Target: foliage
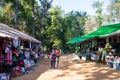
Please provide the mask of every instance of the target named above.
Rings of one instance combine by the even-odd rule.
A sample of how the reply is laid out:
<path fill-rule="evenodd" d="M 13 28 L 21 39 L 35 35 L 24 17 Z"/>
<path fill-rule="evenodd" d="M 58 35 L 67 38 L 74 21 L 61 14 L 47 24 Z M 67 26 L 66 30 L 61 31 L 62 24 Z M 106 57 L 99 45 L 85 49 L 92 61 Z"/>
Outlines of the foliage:
<path fill-rule="evenodd" d="M 94 2 L 92 6 L 96 9 L 96 15 L 97 13 L 96 18 L 96 20 L 98 28 L 102 26 L 103 22 L 103 18 L 102 11 L 103 11 L 102 7 L 104 2 L 101 2 L 97 1 L 95 2 Z"/>
<path fill-rule="evenodd" d="M 49 35 L 47 36 L 51 44 L 51 46 L 56 47 L 60 47 L 61 39 L 62 36 L 61 35 L 63 30 L 62 25 L 62 20 L 63 22 L 62 15 L 63 10 L 62 12 L 61 8 L 58 7 L 54 7 L 50 9 L 51 18 L 50 16 L 51 23 L 49 27 L 47 28 L 46 33 Z"/>
<path fill-rule="evenodd" d="M 64 32 L 65 36 L 64 36 L 66 41 L 70 40 L 72 38 L 80 36 L 84 34 L 84 26 L 88 16 L 87 16 L 86 12 L 82 12 L 76 11 L 75 12 L 73 11 L 65 15 L 64 20 L 65 34 Z M 67 49 L 74 51 L 76 46 L 79 46 L 79 44 L 75 45 L 77 44 L 71 46 L 71 45 L 66 46 L 66 50 Z"/>
<path fill-rule="evenodd" d="M 77 12 L 79 11 L 73 12 L 73 11 L 67 14 L 66 15 L 64 19 L 65 19 L 64 23 L 65 21 L 65 26 L 66 28 L 67 26 L 65 35 L 66 39 L 68 39 L 82 35 L 83 35 L 84 31 L 83 25 L 84 26 L 87 19 L 87 15 L 86 12 Z"/>
<path fill-rule="evenodd" d="M 53 0 L 37 0 L 39 1 L 33 0 L 18 0 L 18 6 L 17 14 L 15 14 L 16 6 L 16 2 L 17 0 L 1 0 L 0 3 L 1 4 L 0 7 L 1 7 L 0 12 L 0 22 L 3 23 L 10 25 L 11 27 L 15 27 L 14 26 L 15 15 L 19 14 L 18 15 L 16 26 L 16 30 L 17 29 L 26 33 L 30 35 L 35 35 L 33 36 L 41 41 L 43 46 L 47 48 L 48 46 L 50 49 L 55 48 L 59 48 L 63 50 L 64 51 L 68 51 L 71 49 L 73 52 L 75 48 L 75 47 L 80 45 L 78 44 L 76 44 L 72 46 L 71 45 L 67 45 L 66 42 L 70 39 L 74 37 L 80 36 L 84 34 L 84 27 L 83 27 L 88 18 L 88 16 L 86 12 L 78 11 L 72 11 L 64 15 L 63 16 L 64 12 L 59 6 L 53 7 L 52 8 L 52 4 L 51 6 Z"/>
<path fill-rule="evenodd" d="M 110 5 L 109 3 L 108 7 L 109 17 L 110 15 L 109 21 L 112 22 L 120 21 L 120 0 L 110 0 Z"/>
<path fill-rule="evenodd" d="M 94 16 L 89 16 L 86 22 L 85 23 L 84 27 L 85 31 L 85 34 L 88 34 L 96 30 L 97 30 L 98 26 L 96 25 L 97 23 L 95 19 L 94 20 Z"/>
<path fill-rule="evenodd" d="M 11 22 L 13 18 L 13 13 L 14 13 L 11 9 L 11 5 L 13 4 L 10 3 L 4 6 L 2 6 L 2 9 L 0 11 L 0 22 L 8 24 L 12 25 L 11 24 Z"/>

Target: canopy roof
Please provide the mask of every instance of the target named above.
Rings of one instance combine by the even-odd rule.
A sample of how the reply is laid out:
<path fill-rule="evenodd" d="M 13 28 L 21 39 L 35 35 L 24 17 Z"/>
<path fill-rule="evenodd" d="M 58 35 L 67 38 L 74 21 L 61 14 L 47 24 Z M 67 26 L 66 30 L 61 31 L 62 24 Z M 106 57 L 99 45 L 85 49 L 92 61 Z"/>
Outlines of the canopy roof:
<path fill-rule="evenodd" d="M 120 30 L 116 31 L 112 33 L 101 36 L 103 37 L 113 36 L 117 35 L 115 36 L 120 36 Z"/>
<path fill-rule="evenodd" d="M 81 36 L 70 39 L 67 43 L 67 44 L 72 43 L 78 43 L 88 39 L 91 38 L 90 36 L 86 35 L 82 36 Z"/>
<path fill-rule="evenodd" d="M 119 24 L 105 25 L 101 27 L 97 30 L 89 34 L 77 37 L 71 39 L 66 43 L 77 43 L 90 39 L 97 37 L 100 37 L 105 35 L 110 34 L 119 30 L 120 30 L 120 22 Z"/>
<path fill-rule="evenodd" d="M 10 37 L 8 38 L 13 37 L 4 33 L 1 33 L 0 31 L 0 36 L 3 37 Z"/>
<path fill-rule="evenodd" d="M 0 23 L 0 37 L 9 37 L 15 39 L 21 38 L 19 39 L 23 40 L 27 40 L 33 42 L 37 42 L 37 43 L 41 42 L 36 39 L 26 34 L 15 29 L 11 28 L 7 25 Z M 3 36 L 3 34 L 4 34 L 4 35 Z"/>

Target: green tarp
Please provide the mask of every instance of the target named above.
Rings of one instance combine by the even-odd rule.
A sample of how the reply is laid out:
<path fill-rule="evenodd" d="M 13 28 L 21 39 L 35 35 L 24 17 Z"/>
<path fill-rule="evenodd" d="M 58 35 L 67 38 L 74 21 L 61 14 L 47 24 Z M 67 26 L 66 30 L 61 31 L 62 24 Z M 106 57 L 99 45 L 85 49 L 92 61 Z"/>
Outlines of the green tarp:
<path fill-rule="evenodd" d="M 72 43 L 78 43 L 87 39 L 89 37 L 81 36 L 79 37 L 77 37 L 72 39 L 67 42 L 67 44 Z"/>
<path fill-rule="evenodd" d="M 106 25 L 101 27 L 97 30 L 89 34 L 82 36 L 76 37 L 71 39 L 66 43 L 78 43 L 92 38 L 98 37 L 112 33 L 118 30 L 120 30 L 120 23 L 118 24 Z"/>

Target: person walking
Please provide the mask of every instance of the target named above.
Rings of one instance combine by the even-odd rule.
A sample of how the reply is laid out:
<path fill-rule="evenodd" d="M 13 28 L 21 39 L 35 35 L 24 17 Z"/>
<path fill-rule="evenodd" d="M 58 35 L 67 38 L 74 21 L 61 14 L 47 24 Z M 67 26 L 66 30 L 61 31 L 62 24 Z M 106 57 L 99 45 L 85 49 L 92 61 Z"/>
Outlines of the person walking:
<path fill-rule="evenodd" d="M 60 50 L 58 49 L 55 50 L 56 56 L 56 65 L 58 66 L 59 65 L 60 57 Z"/>
<path fill-rule="evenodd" d="M 52 50 L 51 57 L 51 69 L 55 69 L 56 59 L 56 57 L 55 50 Z"/>

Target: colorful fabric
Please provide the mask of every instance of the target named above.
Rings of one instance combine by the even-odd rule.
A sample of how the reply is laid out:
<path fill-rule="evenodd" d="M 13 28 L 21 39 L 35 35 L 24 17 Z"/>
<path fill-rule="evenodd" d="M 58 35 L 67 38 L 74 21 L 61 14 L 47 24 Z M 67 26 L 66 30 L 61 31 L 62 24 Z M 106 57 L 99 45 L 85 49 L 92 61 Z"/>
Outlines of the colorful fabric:
<path fill-rule="evenodd" d="M 9 50 L 7 50 L 7 63 L 11 65 L 12 63 L 12 51 L 9 47 Z"/>
<path fill-rule="evenodd" d="M 0 49 L 0 63 L 4 62 L 3 61 L 3 58 L 2 49 Z"/>
<path fill-rule="evenodd" d="M 2 39 L 2 49 L 6 48 L 4 46 L 4 39 Z"/>

